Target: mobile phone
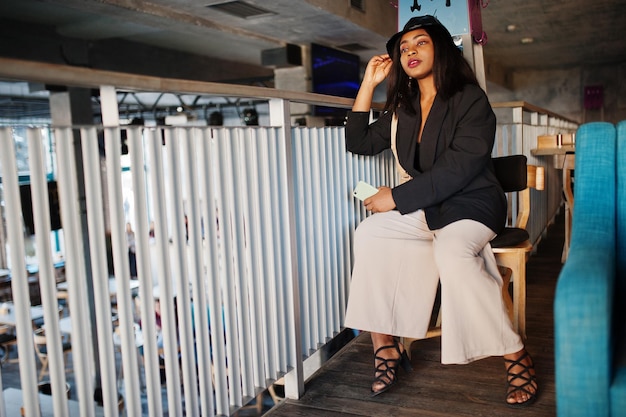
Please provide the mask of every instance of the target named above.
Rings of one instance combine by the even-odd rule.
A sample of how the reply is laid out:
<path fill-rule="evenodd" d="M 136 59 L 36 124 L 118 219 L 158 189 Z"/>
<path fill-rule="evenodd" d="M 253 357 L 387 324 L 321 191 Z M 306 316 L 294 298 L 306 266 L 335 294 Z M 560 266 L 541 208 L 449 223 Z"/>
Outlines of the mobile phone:
<path fill-rule="evenodd" d="M 363 181 L 359 181 L 352 194 L 357 198 L 362 201 L 376 194 L 379 190 L 375 187 Z"/>

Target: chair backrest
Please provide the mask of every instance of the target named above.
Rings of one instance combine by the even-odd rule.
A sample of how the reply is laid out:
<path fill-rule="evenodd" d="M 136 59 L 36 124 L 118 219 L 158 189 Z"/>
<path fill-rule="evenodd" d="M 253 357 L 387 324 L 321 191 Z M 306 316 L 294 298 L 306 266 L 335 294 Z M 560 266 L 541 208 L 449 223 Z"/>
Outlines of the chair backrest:
<path fill-rule="evenodd" d="M 4 325 L 0 325 L 0 345 L 5 345 L 12 344 L 16 343 L 17 338 L 16 338 L 14 326 Z"/>
<path fill-rule="evenodd" d="M 47 341 L 44 329 L 43 328 L 39 328 L 34 331 L 33 336 L 34 346 L 37 354 L 40 359 L 47 357 L 47 347 L 46 345 Z"/>
<path fill-rule="evenodd" d="M 527 157 L 524 155 L 509 155 L 511 156 L 496 157 L 492 159 L 496 176 L 502 187 L 506 193 L 518 192 L 518 207 L 515 227 L 525 229 L 529 218 L 531 206 L 530 203 L 530 189 L 543 190 L 545 186 L 545 172 L 543 166 L 527 165 Z"/>
<path fill-rule="evenodd" d="M 495 172 L 497 178 L 505 192 L 517 192 L 527 188 L 527 157 L 524 155 L 512 155 L 508 156 L 496 157 L 492 159 Z"/>

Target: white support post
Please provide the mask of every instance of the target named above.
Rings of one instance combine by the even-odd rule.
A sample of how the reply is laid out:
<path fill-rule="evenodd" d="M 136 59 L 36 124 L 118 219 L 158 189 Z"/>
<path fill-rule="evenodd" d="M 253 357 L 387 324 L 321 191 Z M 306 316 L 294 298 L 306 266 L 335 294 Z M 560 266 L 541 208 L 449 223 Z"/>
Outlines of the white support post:
<path fill-rule="evenodd" d="M 302 327 L 300 315 L 299 277 L 298 273 L 295 204 L 295 193 L 293 177 L 293 159 L 292 140 L 290 120 L 290 109 L 288 101 L 281 99 L 273 99 L 269 101 L 270 123 L 274 126 L 282 126 L 281 133 L 285 152 L 284 167 L 286 185 L 278 189 L 287 189 L 287 194 L 283 201 L 287 201 L 289 217 L 287 230 L 290 249 L 290 269 L 291 279 L 286 282 L 291 288 L 287 296 L 291 298 L 291 308 L 289 312 L 288 323 L 292 327 L 291 332 L 294 336 L 290 347 L 293 370 L 285 378 L 285 397 L 296 399 L 301 397 L 304 393 L 304 382 L 302 352 Z"/>
<path fill-rule="evenodd" d="M 115 87 L 111 86 L 101 86 L 100 89 L 101 105 L 102 119 L 104 127 L 119 127 L 119 114 L 117 98 L 116 91 Z"/>

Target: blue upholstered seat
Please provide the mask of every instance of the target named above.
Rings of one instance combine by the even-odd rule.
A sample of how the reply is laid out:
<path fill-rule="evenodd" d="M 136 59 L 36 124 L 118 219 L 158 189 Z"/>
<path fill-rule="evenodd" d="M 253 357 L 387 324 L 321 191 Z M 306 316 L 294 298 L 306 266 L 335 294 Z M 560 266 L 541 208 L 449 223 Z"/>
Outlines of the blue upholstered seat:
<path fill-rule="evenodd" d="M 626 121 L 616 125 L 603 122 L 596 122 L 581 125 L 576 135 L 576 176 L 572 235 L 569 256 L 559 276 L 554 307 L 557 414 L 564 417 L 591 416 L 626 416 L 626 360 L 624 350 L 626 346 L 626 247 Z"/>

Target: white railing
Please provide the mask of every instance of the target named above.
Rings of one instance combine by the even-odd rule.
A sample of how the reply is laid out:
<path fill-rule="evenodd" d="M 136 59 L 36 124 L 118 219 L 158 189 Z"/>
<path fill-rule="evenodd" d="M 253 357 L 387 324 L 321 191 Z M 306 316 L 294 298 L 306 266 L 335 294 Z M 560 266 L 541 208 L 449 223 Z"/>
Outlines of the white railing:
<path fill-rule="evenodd" d="M 93 415 L 93 381 L 95 349 L 105 408 L 116 409 L 118 385 L 123 384 L 124 402 L 129 415 L 141 415 L 139 382 L 145 381 L 150 416 L 162 415 L 157 336 L 153 296 L 176 303 L 160 303 L 169 415 L 190 415 L 229 414 L 278 378 L 291 371 L 341 331 L 351 265 L 351 237 L 355 226 L 365 214 L 351 196 L 352 187 L 360 178 L 387 182 L 394 169 L 388 153 L 370 159 L 346 154 L 342 128 L 294 129 L 287 145 L 281 128 L 128 128 L 135 215 L 140 312 L 137 318 L 131 296 L 124 214 L 120 158 L 109 150 L 119 149 L 120 128 L 83 127 L 80 131 L 85 178 L 76 177 L 72 127 L 51 130 L 57 152 L 59 192 L 65 245 L 74 375 L 82 416 Z M 9 175 L 15 154 L 4 151 L 2 163 L 3 193 L 5 205 L 14 289 L 14 307 L 22 321 L 18 323 L 18 339 L 32 341 L 28 290 L 18 291 L 18 282 L 25 282 L 24 243 L 19 219 L 21 215 L 20 199 L 10 197 L 18 188 L 17 178 Z M 45 274 L 53 265 L 49 238 L 36 243 L 42 304 L 46 308 L 45 325 L 48 334 L 58 334 L 59 320 L 54 274 Z M 32 343 L 18 343 L 23 392 L 36 391 Z M 49 340 L 52 384 L 63 386 L 65 380 L 59 338 Z M 43 159 L 41 129 L 28 128 L 31 173 Z M 117 328 L 113 332 L 106 242 L 110 237 L 114 268 Z M 37 236 L 50 235 L 49 211 L 44 204 L 35 206 Z M 31 176 L 33 196 L 47 203 L 46 175 Z M 14 146 L 11 127 L 0 129 L 3 150 Z M 104 132 L 107 154 L 104 167 L 97 146 L 99 130 Z M 138 355 L 135 343 L 136 321 L 140 318 L 143 358 Z M 85 184 L 86 210 L 82 212 L 78 195 L 81 181 Z M 95 305 L 95 327 L 90 323 L 88 303 L 92 298 Z M 116 371 L 115 352 L 120 351 L 123 373 Z M 80 234 L 83 214 L 87 217 L 88 235 Z M 151 240 L 147 228 L 153 220 L 156 236 Z M 92 331 L 98 334 L 97 350 L 90 342 Z M 153 207 L 153 217 L 149 217 L 147 207 Z M 85 261 L 92 273 L 85 273 Z"/>
<path fill-rule="evenodd" d="M 548 224 L 550 224 L 561 207 L 563 200 L 562 174 L 554 165 L 551 159 L 533 156 L 531 150 L 537 148 L 537 137 L 541 135 L 549 135 L 561 133 L 574 133 L 579 124 L 554 113 L 525 102 L 506 102 L 504 103 L 492 103 L 497 119 L 496 139 L 493 152 L 494 156 L 520 154 L 527 155 L 529 164 L 539 165 L 545 167 L 545 187 L 544 191 L 531 190 L 531 212 L 527 227 L 532 241 L 537 242 L 545 231 Z M 512 213 L 518 212 L 514 205 Z M 511 220 L 515 223 L 515 217 Z"/>
<path fill-rule="evenodd" d="M 287 396 L 301 396 L 305 380 L 322 362 L 321 348 L 341 331 L 351 268 L 351 239 L 355 226 L 367 214 L 350 193 L 359 179 L 381 184 L 395 184 L 394 166 L 389 152 L 370 159 L 346 153 L 343 127 L 290 128 L 288 99 L 270 98 L 271 127 L 180 127 L 156 128 L 128 127 L 130 170 L 133 194 L 125 195 L 119 151 L 121 131 L 115 107 L 107 98 L 116 96 L 114 87 L 102 86 L 103 126 L 73 126 L 27 129 L 33 199 L 47 203 L 47 176 L 42 173 L 45 140 L 52 138 L 54 178 L 58 183 L 61 212 L 66 280 L 68 284 L 73 369 L 77 401 L 81 417 L 101 413 L 93 402 L 94 390 L 101 390 L 104 415 L 118 415 L 118 392 L 122 394 L 127 415 L 162 415 L 166 403 L 168 415 L 210 415 L 229 415 L 283 375 Z M 20 376 L 26 415 L 39 415 L 31 319 L 21 214 L 15 152 L 3 152 L 0 170 L 7 231 L 20 362 Z M 59 319 L 53 266 L 54 250 L 47 238 L 35 241 L 45 326 L 49 335 L 50 374 L 56 415 L 67 415 L 68 405 L 60 387 L 65 385 L 60 331 L 67 331 L 67 320 Z M 137 312 L 131 295 L 124 212 L 129 200 L 134 206 L 140 307 Z M 35 204 L 36 236 L 51 236 L 47 205 Z M 0 128 L 1 149 L 14 149 L 13 127 Z M 162 332 L 155 325 L 155 294 L 161 301 Z M 104 135 L 106 158 L 100 155 L 97 137 Z M 159 363 L 166 371 L 166 390 L 162 391 Z M 109 284 L 116 287 L 113 311 Z M 147 397 L 148 410 L 141 410 L 142 394 Z M 156 230 L 152 240 L 148 228 L 152 220 Z M 313 104 L 321 100 L 313 94 Z"/>

